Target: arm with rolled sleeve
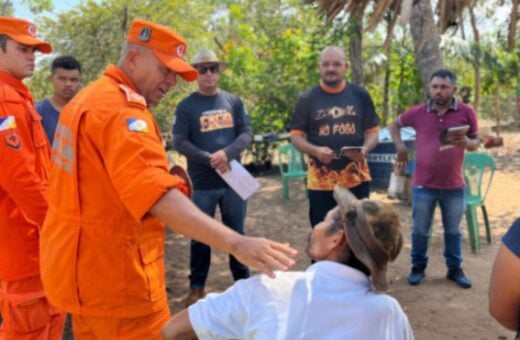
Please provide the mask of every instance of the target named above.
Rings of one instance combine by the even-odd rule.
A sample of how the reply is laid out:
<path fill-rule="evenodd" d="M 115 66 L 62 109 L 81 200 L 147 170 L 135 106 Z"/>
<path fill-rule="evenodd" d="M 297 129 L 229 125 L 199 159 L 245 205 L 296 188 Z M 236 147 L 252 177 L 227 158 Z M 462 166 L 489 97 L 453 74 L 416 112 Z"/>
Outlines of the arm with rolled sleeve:
<path fill-rule="evenodd" d="M 99 141 L 98 149 L 101 150 L 107 171 L 122 202 L 136 220 L 140 220 L 161 197 L 170 189 L 177 188 L 182 191 L 185 186 L 184 181 L 179 177 L 169 175 L 163 147 L 159 138 L 154 130 L 154 121 L 150 113 L 139 109 L 127 108 L 115 115 L 110 116 L 109 121 L 105 122 L 103 129 L 97 129 L 89 128 L 88 131 L 100 131 L 101 136 L 93 139 Z M 141 119 L 147 123 L 148 132 L 129 131 L 128 124 L 128 119 Z"/>
<path fill-rule="evenodd" d="M 172 129 L 173 133 L 174 149 L 179 152 L 192 161 L 203 164 L 208 165 L 210 164 L 210 153 L 195 146 L 189 139 L 190 133 L 190 121 L 189 117 L 190 113 L 185 108 L 182 102 L 176 109 L 175 117 L 176 116 L 174 125 Z"/>

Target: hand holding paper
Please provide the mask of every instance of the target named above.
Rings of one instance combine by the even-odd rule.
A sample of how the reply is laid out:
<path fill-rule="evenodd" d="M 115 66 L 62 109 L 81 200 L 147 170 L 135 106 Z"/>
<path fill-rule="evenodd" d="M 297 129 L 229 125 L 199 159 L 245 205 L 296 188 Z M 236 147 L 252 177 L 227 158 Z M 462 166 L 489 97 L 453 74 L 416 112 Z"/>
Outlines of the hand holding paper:
<path fill-rule="evenodd" d="M 231 170 L 224 172 L 222 172 L 217 169 L 217 172 L 223 179 L 243 200 L 247 200 L 260 186 L 257 180 L 236 160 L 232 160 L 229 164 Z"/>
<path fill-rule="evenodd" d="M 362 162 L 365 158 L 365 152 L 366 148 L 362 146 L 346 146 L 341 148 L 338 154 L 339 157 L 346 157 L 351 159 L 352 161 L 357 162 Z"/>

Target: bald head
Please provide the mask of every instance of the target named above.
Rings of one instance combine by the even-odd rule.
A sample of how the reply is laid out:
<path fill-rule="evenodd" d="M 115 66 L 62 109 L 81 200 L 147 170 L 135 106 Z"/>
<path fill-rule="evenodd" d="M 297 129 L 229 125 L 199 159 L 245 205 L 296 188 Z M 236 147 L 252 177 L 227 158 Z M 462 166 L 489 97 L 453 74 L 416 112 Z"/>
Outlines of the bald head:
<path fill-rule="evenodd" d="M 321 62 L 328 57 L 332 56 L 343 61 L 344 62 L 346 62 L 346 57 L 344 51 L 341 47 L 337 46 L 328 46 L 324 48 L 320 54 L 320 62 Z"/>
<path fill-rule="evenodd" d="M 123 47 L 122 55 L 118 65 L 121 70 L 125 73 L 135 86 L 138 93 L 144 96 L 149 107 L 157 105 L 166 94 L 176 83 L 176 73 L 172 71 L 156 57 L 151 48 L 129 43 Z"/>
<path fill-rule="evenodd" d="M 345 75 L 347 68 L 346 58 L 343 49 L 338 46 L 328 46 L 321 52 L 320 57 L 320 61 L 318 67 L 322 83 L 329 87 L 334 88 L 341 88 L 345 83 Z"/>

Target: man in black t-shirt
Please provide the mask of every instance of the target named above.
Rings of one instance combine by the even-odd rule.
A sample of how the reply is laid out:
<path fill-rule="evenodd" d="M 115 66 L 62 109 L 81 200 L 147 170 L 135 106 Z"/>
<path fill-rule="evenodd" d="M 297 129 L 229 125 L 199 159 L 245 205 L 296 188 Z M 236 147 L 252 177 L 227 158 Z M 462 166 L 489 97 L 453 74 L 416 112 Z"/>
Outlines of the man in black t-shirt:
<path fill-rule="evenodd" d="M 246 111 L 242 102 L 237 96 L 218 88 L 219 75 L 227 66 L 226 62 L 219 61 L 214 52 L 207 49 L 201 49 L 196 54 L 192 64 L 198 71 L 198 90 L 181 101 L 177 107 L 173 129 L 174 141 L 174 148 L 187 157 L 188 171 L 194 187 L 193 201 L 203 211 L 213 218 L 218 204 L 220 210 L 223 224 L 240 233 L 244 234 L 244 223 L 247 205 L 227 184 L 217 172 L 224 173 L 230 170 L 230 161 L 235 160 L 240 161 L 240 153 L 252 142 L 252 133 Z M 205 295 L 204 288 L 210 265 L 211 249 L 205 244 L 192 240 L 190 262 L 190 292 L 185 302 L 187 307 Z M 247 278 L 251 275 L 249 269 L 230 255 L 230 269 L 235 280 Z"/>
<path fill-rule="evenodd" d="M 343 49 L 336 46 L 328 46 L 321 53 L 318 68 L 320 73 L 321 83 L 302 94 L 297 102 L 291 124 L 291 140 L 295 147 L 308 155 L 308 180 L 309 214 L 312 227 L 324 219 L 326 213 L 336 205 L 332 194 L 334 186 L 338 183 L 348 188 L 359 199 L 369 196 L 371 179 L 366 158 L 367 153 L 377 145 L 379 132 L 378 121 L 370 95 L 363 87 L 345 82 L 345 74 L 348 67 Z M 340 152 L 342 147 L 361 147 L 357 149 Z"/>

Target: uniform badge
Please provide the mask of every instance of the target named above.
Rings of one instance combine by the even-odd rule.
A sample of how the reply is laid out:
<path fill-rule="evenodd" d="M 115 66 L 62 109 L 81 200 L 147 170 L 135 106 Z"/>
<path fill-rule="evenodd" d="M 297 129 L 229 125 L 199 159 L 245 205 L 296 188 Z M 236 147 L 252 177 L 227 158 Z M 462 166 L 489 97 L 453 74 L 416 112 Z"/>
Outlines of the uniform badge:
<path fill-rule="evenodd" d="M 127 121 L 128 130 L 134 132 L 148 133 L 149 132 L 148 127 L 148 125 L 146 121 L 142 119 L 132 118 L 128 118 Z"/>
<path fill-rule="evenodd" d="M 0 117 L 0 131 L 3 131 L 16 128 L 16 124 L 15 117 L 11 115 L 10 116 Z"/>
<path fill-rule="evenodd" d="M 32 25 L 29 25 L 27 30 L 28 30 L 29 35 L 33 36 L 31 37 L 36 37 L 37 35 L 36 29 L 34 25 L 30 24 Z"/>
<path fill-rule="evenodd" d="M 20 149 L 21 145 L 21 140 L 16 130 L 12 130 L 14 131 L 8 131 L 5 133 L 3 135 L 4 142 L 6 146 L 16 151 Z"/>
<path fill-rule="evenodd" d="M 139 40 L 143 42 L 148 42 L 151 38 L 151 34 L 152 32 L 150 28 L 148 27 L 143 27 L 140 32 L 139 35 Z"/>
<path fill-rule="evenodd" d="M 180 44 L 176 47 L 176 51 L 179 58 L 183 58 L 185 54 L 186 50 L 186 46 L 184 44 Z"/>

